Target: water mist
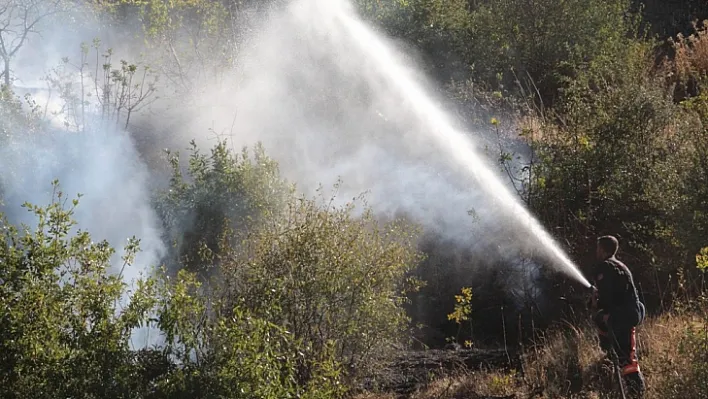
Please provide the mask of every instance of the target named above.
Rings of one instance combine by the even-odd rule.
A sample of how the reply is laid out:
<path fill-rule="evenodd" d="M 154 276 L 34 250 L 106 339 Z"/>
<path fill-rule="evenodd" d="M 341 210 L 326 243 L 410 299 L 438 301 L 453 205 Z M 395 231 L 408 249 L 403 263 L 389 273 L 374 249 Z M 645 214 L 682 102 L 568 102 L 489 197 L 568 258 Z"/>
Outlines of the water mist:
<path fill-rule="evenodd" d="M 368 202 L 376 214 L 387 217 L 403 214 L 431 233 L 453 242 L 458 248 L 468 248 L 480 259 L 508 262 L 514 266 L 520 257 L 540 257 L 584 285 L 590 285 L 551 237 L 509 191 L 473 143 L 481 144 L 483 137 L 460 130 L 437 102 L 432 88 L 406 53 L 364 24 L 347 1 L 340 0 L 294 0 L 253 27 L 253 34 L 239 51 L 238 63 L 230 81 L 200 81 L 199 90 L 169 103 L 167 90 L 163 90 L 151 113 L 135 116 L 133 130 L 151 136 L 155 153 L 166 147 L 180 151 L 194 137 L 204 152 L 214 145 L 213 131 L 226 133 L 235 148 L 262 141 L 268 154 L 279 162 L 283 174 L 309 195 L 321 184 L 328 187 L 341 178 L 338 200 L 345 201 L 368 190 Z M 163 242 L 159 223 L 150 202 L 154 171 L 144 164 L 131 137 L 123 131 L 99 131 L 87 138 L 65 132 L 50 139 L 25 137 L 16 131 L 17 141 L 0 150 L 0 175 L 10 196 L 6 197 L 6 210 L 16 210 L 10 217 L 14 222 L 28 222 L 19 204 L 26 200 L 41 204 L 50 200 L 45 188 L 56 177 L 69 196 L 85 193 L 77 212 L 78 226 L 120 248 L 132 234 L 141 239 L 143 251 L 123 277 L 128 283 L 160 262 L 167 244 Z M 158 331 L 136 330 L 133 339 L 136 346 L 158 344 Z M 60 33 L 48 34 L 46 48 L 68 48 L 58 39 L 67 35 L 59 28 Z M 27 64 L 45 65 L 54 63 L 41 58 L 32 46 L 27 48 Z M 476 265 L 465 265 L 464 273 L 474 274 Z M 129 60 L 131 47 L 121 49 Z M 467 216 L 472 207 L 477 217 Z"/>
<path fill-rule="evenodd" d="M 327 186 L 342 178 L 338 196 L 344 200 L 368 190 L 368 202 L 376 213 L 386 216 L 403 214 L 432 232 L 473 250 L 482 258 L 513 261 L 521 257 L 539 257 L 585 286 L 590 285 L 561 248 L 514 196 L 472 142 L 471 135 L 457 128 L 435 100 L 425 78 L 398 48 L 366 25 L 346 0 L 294 0 L 265 21 L 243 51 L 236 82 L 230 85 L 220 82 L 207 88 L 185 125 L 188 135 L 209 126 L 227 133 L 235 147 L 261 141 L 270 155 L 279 162 L 285 175 L 307 193 L 313 192 L 320 183 Z M 213 146 L 213 138 L 205 136 L 199 140 L 203 147 Z M 474 208 L 476 219 L 467 215 L 470 208 Z M 476 133 L 475 142 L 483 139 Z"/>
<path fill-rule="evenodd" d="M 512 215 L 520 228 L 536 239 L 547 258 L 585 286 L 591 286 L 577 268 L 532 215 L 517 201 L 500 181 L 488 168 L 473 148 L 469 139 L 452 128 L 443 112 L 435 106 L 402 66 L 397 63 L 385 46 L 361 22 L 350 16 L 352 12 L 346 12 L 346 8 L 342 7 L 335 13 L 336 17 L 353 37 L 359 38 L 356 42 L 381 68 L 405 97 L 409 99 L 409 104 L 420 117 L 421 121 L 440 147 L 474 176 L 480 189 L 497 201 L 500 208 Z"/>

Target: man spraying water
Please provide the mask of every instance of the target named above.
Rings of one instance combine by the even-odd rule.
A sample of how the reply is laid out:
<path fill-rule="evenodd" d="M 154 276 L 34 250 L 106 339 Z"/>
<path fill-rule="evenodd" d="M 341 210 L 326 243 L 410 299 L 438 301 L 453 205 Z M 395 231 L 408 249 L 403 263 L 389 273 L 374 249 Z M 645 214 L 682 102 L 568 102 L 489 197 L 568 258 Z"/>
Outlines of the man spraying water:
<path fill-rule="evenodd" d="M 626 265 L 615 257 L 619 246 L 617 238 L 610 236 L 604 236 L 597 239 L 596 256 L 598 262 L 595 266 L 591 279 L 593 283 L 594 293 L 592 300 L 592 306 L 594 314 L 594 320 L 599 330 L 600 342 L 602 349 L 609 354 L 612 350 L 616 353 L 621 375 L 630 398 L 642 398 L 645 388 L 644 379 L 640 370 L 636 353 L 636 327 L 643 322 L 645 315 L 645 308 L 640 300 L 634 283 L 632 274 Z"/>

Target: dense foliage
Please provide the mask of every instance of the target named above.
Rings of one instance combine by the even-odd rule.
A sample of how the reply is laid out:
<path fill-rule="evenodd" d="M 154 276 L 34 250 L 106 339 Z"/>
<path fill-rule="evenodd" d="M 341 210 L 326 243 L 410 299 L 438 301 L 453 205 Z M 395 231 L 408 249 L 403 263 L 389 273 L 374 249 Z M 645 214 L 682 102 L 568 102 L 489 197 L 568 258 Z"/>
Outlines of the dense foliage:
<path fill-rule="evenodd" d="M 365 2 L 368 15 L 376 16 L 391 34 L 414 40 L 431 59 L 431 72 L 443 82 L 452 80 L 448 90 L 479 128 L 498 129 L 499 120 L 510 135 L 527 144 L 531 151 L 529 162 L 519 165 L 513 153 L 502 146 L 498 157 L 522 198 L 551 230 L 566 242 L 576 258 L 590 262 L 595 238 L 602 234 L 617 234 L 623 243 L 621 256 L 634 268 L 643 296 L 652 311 L 667 305 L 676 286 L 676 273 L 685 268 L 689 276 L 687 284 L 699 291 L 703 280 L 692 265 L 695 255 L 706 243 L 706 172 L 705 83 L 708 36 L 701 24 L 695 24 L 690 36 L 681 36 L 682 28 L 652 27 L 656 14 L 643 19 L 642 7 L 626 1 L 596 2 L 495 1 L 465 2 L 418 1 L 404 2 L 384 9 Z M 453 307 L 451 296 L 466 284 L 475 285 L 474 281 L 459 281 L 446 289 L 448 307 Z M 650 31 L 668 30 L 677 37 L 662 37 L 657 41 L 646 34 Z M 706 9 L 684 2 L 692 18 L 704 15 Z M 441 282 L 445 279 L 432 264 L 429 277 Z M 478 288 L 488 290 L 486 282 Z"/>
<path fill-rule="evenodd" d="M 339 397 L 345 390 L 344 383 L 378 359 L 393 345 L 404 343 L 407 319 L 401 305 L 407 291 L 415 287 L 405 275 L 418 256 L 406 225 L 378 226 L 368 212 L 361 216 L 352 215 L 353 204 L 338 208 L 314 199 L 284 198 L 286 208 L 281 219 L 272 218 L 248 237 L 238 253 L 229 245 L 230 229 L 224 228 L 218 248 L 202 252 L 202 261 L 219 265 L 219 279 L 205 280 L 184 269 L 172 276 L 160 273 L 128 284 L 111 269 L 110 260 L 115 251 L 105 242 L 94 243 L 87 232 L 73 231 L 72 213 L 78 199 L 67 210 L 62 193 L 57 190 L 54 202 L 46 207 L 26 204 L 37 217 L 37 227 L 19 229 L 3 220 L 0 242 L 2 346 L 2 397 L 150 398 L 183 397 L 285 398 L 292 397 L 321 398 Z M 150 332 L 164 341 L 156 347 L 135 352 L 130 340 L 145 339 Z M 124 253 L 122 270 L 130 267 L 140 242 L 133 239 Z M 237 160 L 227 156 L 228 167 L 236 167 Z"/>

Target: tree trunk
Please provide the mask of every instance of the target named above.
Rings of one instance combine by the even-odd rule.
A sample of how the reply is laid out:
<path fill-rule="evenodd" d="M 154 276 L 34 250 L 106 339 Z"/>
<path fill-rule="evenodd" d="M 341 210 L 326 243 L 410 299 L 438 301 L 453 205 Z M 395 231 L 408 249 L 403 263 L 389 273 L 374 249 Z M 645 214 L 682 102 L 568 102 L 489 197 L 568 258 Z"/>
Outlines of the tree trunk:
<path fill-rule="evenodd" d="M 9 90 L 10 86 L 10 61 L 7 57 L 4 61 L 4 84 Z"/>

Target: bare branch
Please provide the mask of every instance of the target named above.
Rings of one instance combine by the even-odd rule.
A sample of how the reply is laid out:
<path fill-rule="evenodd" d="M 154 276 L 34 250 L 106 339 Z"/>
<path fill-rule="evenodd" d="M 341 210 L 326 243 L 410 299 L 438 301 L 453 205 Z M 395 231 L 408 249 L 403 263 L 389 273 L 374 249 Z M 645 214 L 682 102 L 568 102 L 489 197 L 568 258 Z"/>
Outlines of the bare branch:
<path fill-rule="evenodd" d="M 25 10 L 24 21 L 24 30 L 18 43 L 10 53 L 10 57 L 14 56 L 16 53 L 22 46 L 26 40 L 29 33 L 35 33 L 34 28 L 39 22 L 48 17 L 59 13 L 61 11 L 56 9 L 44 13 L 37 16 L 27 25 L 29 19 L 29 10 Z"/>
<path fill-rule="evenodd" d="M 4 1 L 0 6 L 0 56 L 5 62 L 5 69 L 3 73 L 6 83 L 9 82 L 9 70 L 8 65 L 11 60 L 23 47 L 31 35 L 39 35 L 38 25 L 44 20 L 63 11 L 61 5 L 63 0 L 25 0 L 17 1 L 12 0 Z"/>

